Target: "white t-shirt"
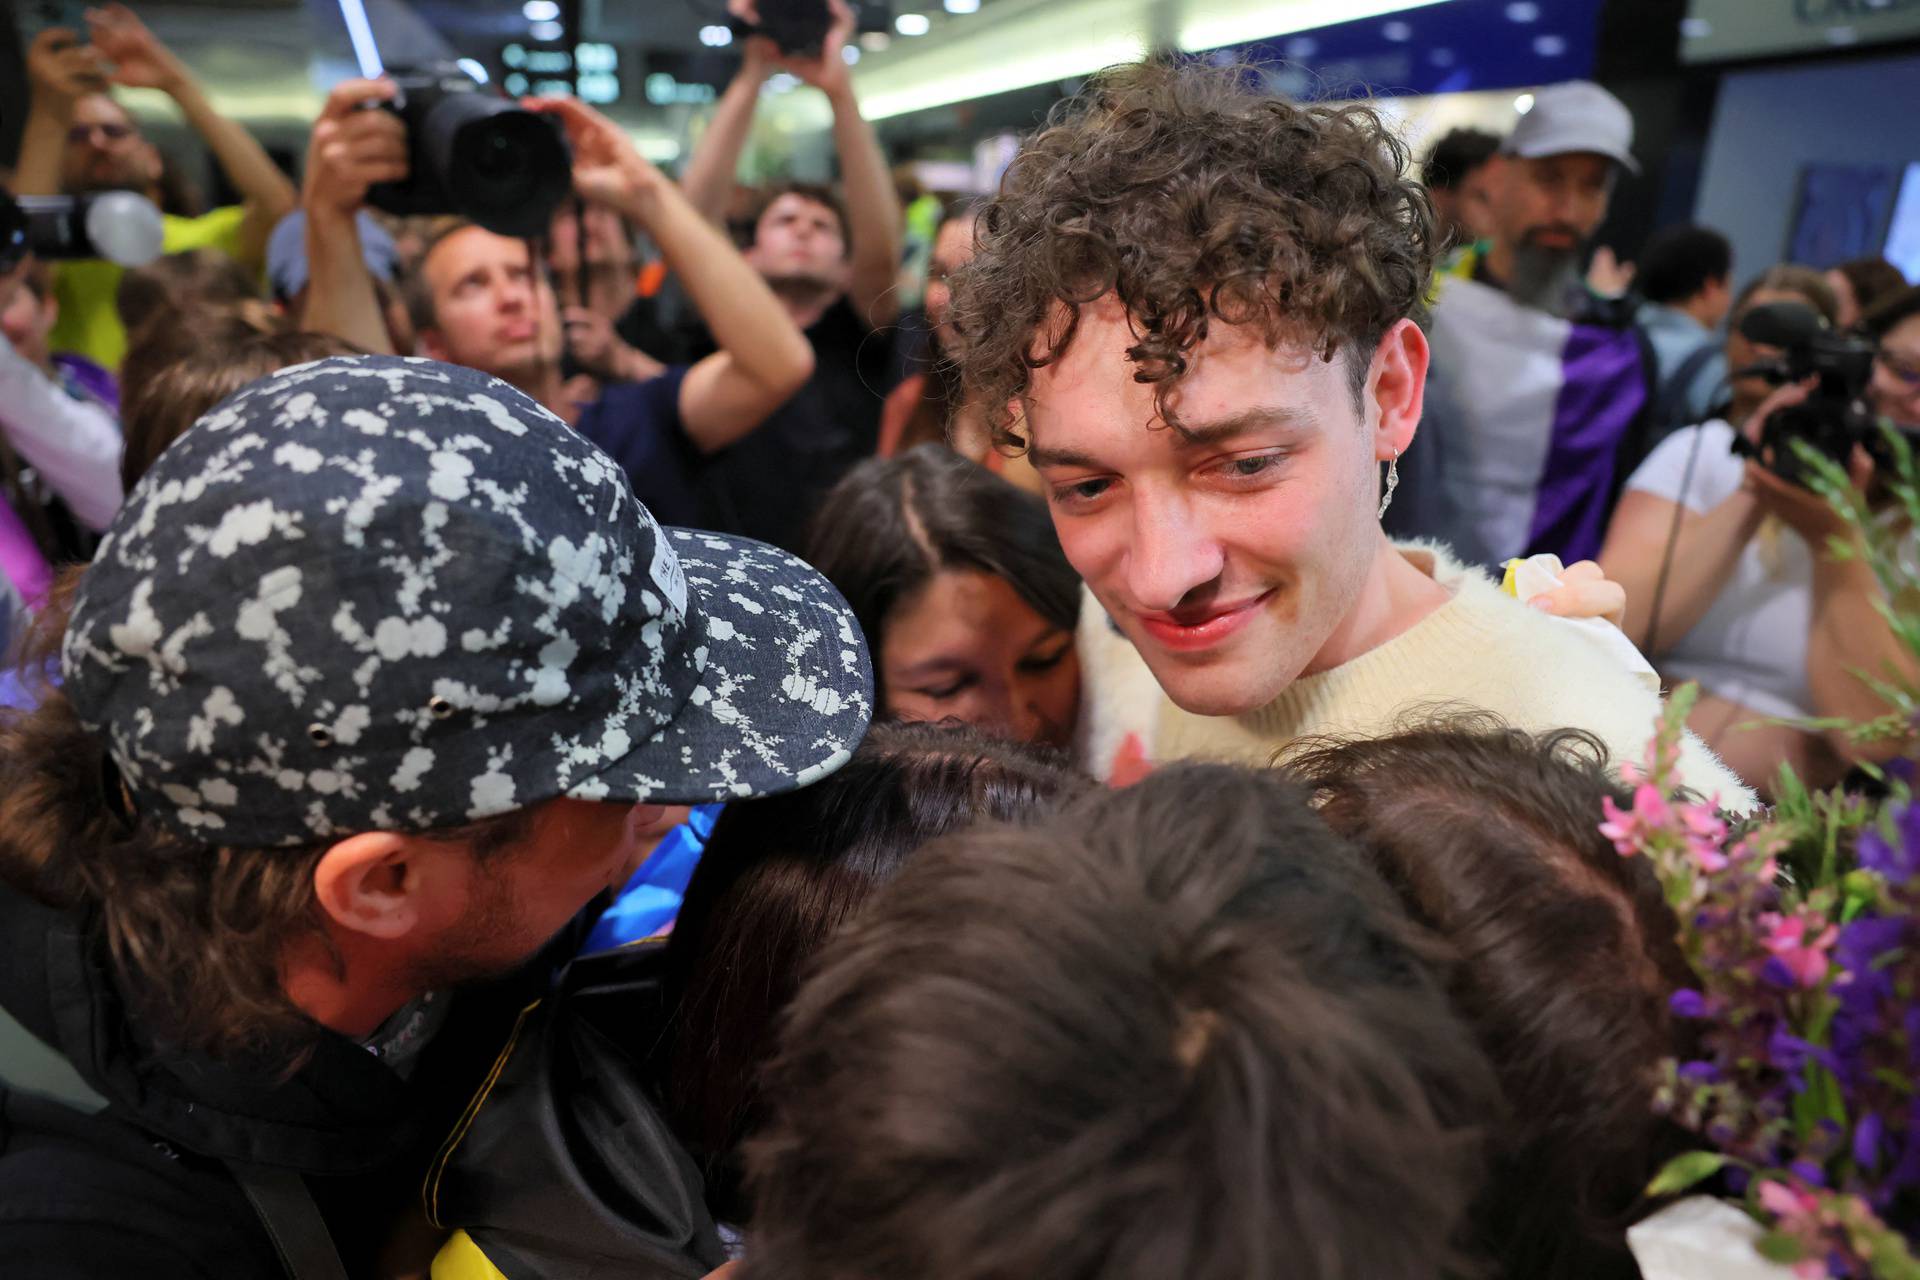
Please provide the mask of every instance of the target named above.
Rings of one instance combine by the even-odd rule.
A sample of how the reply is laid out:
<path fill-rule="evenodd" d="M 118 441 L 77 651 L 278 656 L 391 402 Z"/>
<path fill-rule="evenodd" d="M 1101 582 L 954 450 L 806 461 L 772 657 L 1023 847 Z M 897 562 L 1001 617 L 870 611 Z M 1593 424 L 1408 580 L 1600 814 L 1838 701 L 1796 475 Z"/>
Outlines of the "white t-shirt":
<path fill-rule="evenodd" d="M 1813 560 L 1805 539 L 1784 525 L 1757 533 L 1742 550 L 1731 577 L 1700 621 L 1656 660 L 1671 682 L 1697 681 L 1704 690 L 1770 716 L 1803 717 L 1814 715 L 1806 671 L 1807 638 L 1811 623 Z M 1745 479 L 1745 461 L 1731 452 L 1735 430 L 1721 419 L 1674 432 L 1653 451 L 1627 481 L 1627 487 L 1683 504 L 1695 513 L 1706 513 L 1737 493 Z M 1681 491 L 1688 458 L 1698 439 L 1698 448 L 1684 496 Z"/>

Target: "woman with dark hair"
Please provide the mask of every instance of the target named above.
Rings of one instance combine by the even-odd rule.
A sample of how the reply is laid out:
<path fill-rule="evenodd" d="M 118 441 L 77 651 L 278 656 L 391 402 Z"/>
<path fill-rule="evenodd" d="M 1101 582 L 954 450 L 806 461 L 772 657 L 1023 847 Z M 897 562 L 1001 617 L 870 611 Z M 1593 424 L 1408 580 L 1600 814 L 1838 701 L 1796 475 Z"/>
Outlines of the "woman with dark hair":
<path fill-rule="evenodd" d="M 1801 729 L 1790 722 L 1833 714 L 1809 650 L 1825 536 L 1812 532 L 1802 492 L 1732 451 L 1736 439 L 1759 440 L 1761 424 L 1779 400 L 1766 378 L 1740 373 L 1780 354 L 1750 341 L 1739 332 L 1742 317 L 1761 305 L 1798 304 L 1813 310 L 1828 327 L 1836 324 L 1837 306 L 1826 280 L 1809 268 L 1784 263 L 1750 280 L 1733 302 L 1727 344 L 1731 399 L 1721 417 L 1670 434 L 1633 473 L 1611 519 L 1600 561 L 1607 574 L 1627 588 L 1626 633 L 1671 682 L 1698 681 L 1703 691 L 1688 724 L 1746 782 L 1765 793 L 1784 762 L 1810 785 L 1827 786 L 1843 777 L 1855 746 L 1842 735 Z"/>
<path fill-rule="evenodd" d="M 883 715 L 898 720 L 957 720 L 1023 741 L 1066 747 L 1078 716 L 1080 673 L 1073 637 L 1080 606 L 1080 580 L 1064 557 L 1044 504 L 940 445 L 922 445 L 896 458 L 868 460 L 851 471 L 827 497 L 811 531 L 805 558 L 822 571 L 848 601 L 870 644 Z"/>
<path fill-rule="evenodd" d="M 1452 951 L 1448 994 L 1492 1061 L 1505 1095 L 1506 1117 L 1495 1129 L 1495 1166 L 1477 1210 L 1477 1247 L 1503 1276 L 1533 1280 L 1599 1280 L 1638 1277 L 1624 1238 L 1650 1178 L 1687 1140 L 1650 1109 L 1664 1059 L 1685 1047 L 1667 1006 L 1672 992 L 1694 982 L 1677 942 L 1678 925 L 1646 860 L 1622 857 L 1597 829 L 1602 797 L 1630 807 L 1631 795 L 1610 774 L 1605 748 L 1592 736 L 1572 729 L 1535 738 L 1487 716 L 1461 716 L 1375 740 L 1303 743 L 1282 758 L 1282 770 L 1311 790 L 1323 822 L 1355 844 L 1401 898 L 1412 918 L 1436 932 Z"/>
<path fill-rule="evenodd" d="M 815 952 L 924 842 L 980 820 L 1025 825 L 1094 786 L 1048 752 L 934 725 L 883 725 L 872 730 L 847 764 L 830 777 L 769 803 L 752 800 L 729 803 L 710 838 L 668 942 L 645 941 L 577 959 L 511 1047 L 428 1180 L 433 1225 L 459 1229 L 434 1264 L 435 1280 L 457 1280 L 511 1274 L 557 1274 L 607 1267 L 635 1277 L 699 1277 L 722 1256 L 714 1224 L 744 1225 L 751 1214 L 741 1188 L 740 1145 L 760 1124 L 759 1071 L 773 1049 L 777 1026 Z"/>

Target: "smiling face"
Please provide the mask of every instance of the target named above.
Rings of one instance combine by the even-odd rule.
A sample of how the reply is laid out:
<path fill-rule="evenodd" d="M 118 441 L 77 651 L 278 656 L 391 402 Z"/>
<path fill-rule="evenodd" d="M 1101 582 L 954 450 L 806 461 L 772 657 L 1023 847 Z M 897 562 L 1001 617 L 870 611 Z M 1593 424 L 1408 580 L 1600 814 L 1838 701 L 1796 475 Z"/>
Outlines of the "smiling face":
<path fill-rule="evenodd" d="M 906 721 L 957 720 L 1015 740 L 1066 748 L 1078 715 L 1080 671 L 1072 633 L 1051 623 L 1023 599 L 1004 578 L 975 569 L 944 569 L 895 607 L 885 620 L 878 657 L 885 714 Z"/>
<path fill-rule="evenodd" d="M 1136 342 L 1123 308 L 1111 296 L 1082 309 L 1079 330 L 1062 358 L 1034 373 L 1026 413 L 1036 463 L 1066 556 L 1175 702 L 1195 714 L 1232 715 L 1267 704 L 1298 676 L 1337 665 L 1378 643 L 1390 621 L 1362 604 L 1396 556 L 1378 524 L 1379 464 L 1407 447 L 1418 419 L 1428 351 L 1417 327 L 1402 320 L 1381 340 L 1357 409 L 1344 356 L 1325 362 L 1298 345 L 1271 349 L 1253 329 L 1218 323 L 1193 351 L 1175 405 L 1185 433 L 1158 422 L 1151 385 L 1136 382 L 1125 351 Z"/>

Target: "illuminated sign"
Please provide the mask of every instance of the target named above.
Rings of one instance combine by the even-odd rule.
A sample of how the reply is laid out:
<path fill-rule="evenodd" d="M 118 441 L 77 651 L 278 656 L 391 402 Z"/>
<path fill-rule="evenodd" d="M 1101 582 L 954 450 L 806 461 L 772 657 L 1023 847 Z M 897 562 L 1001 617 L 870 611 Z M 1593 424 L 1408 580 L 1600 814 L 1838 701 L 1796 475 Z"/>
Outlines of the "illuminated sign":
<path fill-rule="evenodd" d="M 617 47 L 609 43 L 583 42 L 572 48 L 529 46 L 517 42 L 505 45 L 500 52 L 500 64 L 508 69 L 501 85 L 510 96 L 573 96 L 577 69 L 578 98 L 591 104 L 608 104 L 620 100 L 623 91 Z"/>

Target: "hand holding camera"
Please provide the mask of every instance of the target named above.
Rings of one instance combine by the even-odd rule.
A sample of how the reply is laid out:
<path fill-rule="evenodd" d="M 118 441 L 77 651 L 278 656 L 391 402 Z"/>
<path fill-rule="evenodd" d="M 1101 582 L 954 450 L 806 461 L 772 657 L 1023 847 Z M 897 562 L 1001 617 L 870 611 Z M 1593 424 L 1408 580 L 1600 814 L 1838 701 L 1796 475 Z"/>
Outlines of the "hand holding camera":
<path fill-rule="evenodd" d="M 105 56 L 95 46 L 81 42 L 76 32 L 69 28 L 56 27 L 41 31 L 32 41 L 27 55 L 26 66 L 34 100 L 40 109 L 54 111 L 63 119 L 70 118 L 74 101 L 90 94 L 104 91 L 110 81 Z"/>
<path fill-rule="evenodd" d="M 93 48 L 112 64 L 112 82 L 128 87 L 156 89 L 170 93 L 189 75 L 184 65 L 125 4 L 113 3 L 99 9 L 88 9 L 85 15 Z"/>
<path fill-rule="evenodd" d="M 842 51 L 853 38 L 858 19 L 846 0 L 809 0 L 797 5 L 790 0 L 767 0 L 769 10 L 763 13 L 760 0 L 729 0 L 728 11 L 740 26 L 755 33 L 745 43 L 742 75 L 758 72 L 762 78 L 772 70 L 784 70 L 808 84 L 830 94 L 850 85 L 850 72 Z"/>
<path fill-rule="evenodd" d="M 408 175 L 408 139 L 400 117 L 387 111 L 365 109 L 368 104 L 391 101 L 397 90 L 391 81 L 353 79 L 333 88 L 312 131 L 301 199 L 310 219 L 332 215 L 348 220 L 366 203 L 370 189 L 374 184 L 403 182 Z"/>
<path fill-rule="evenodd" d="M 668 180 L 638 152 L 626 135 L 604 115 L 575 99 L 527 99 L 520 104 L 528 111 L 543 115 L 560 124 L 572 148 L 572 187 L 582 198 L 605 204 L 644 221 L 652 203 Z"/>

